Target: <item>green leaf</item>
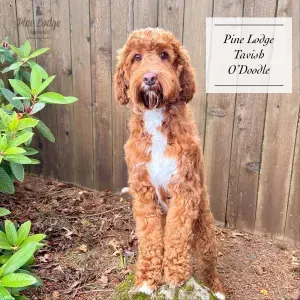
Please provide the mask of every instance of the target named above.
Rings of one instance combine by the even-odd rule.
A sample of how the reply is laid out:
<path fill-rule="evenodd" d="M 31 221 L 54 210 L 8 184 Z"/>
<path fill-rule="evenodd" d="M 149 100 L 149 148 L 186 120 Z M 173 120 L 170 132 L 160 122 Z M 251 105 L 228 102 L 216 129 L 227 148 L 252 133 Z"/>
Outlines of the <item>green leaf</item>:
<path fill-rule="evenodd" d="M 38 151 L 32 148 L 24 148 L 25 152 L 26 150 L 26 155 L 29 156 L 30 155 L 34 155 L 38 153 Z"/>
<path fill-rule="evenodd" d="M 31 223 L 32 222 L 28 221 L 24 223 L 23 223 L 20 227 L 17 232 L 17 238 L 16 245 L 19 246 L 21 245 L 23 241 L 27 238 L 30 232 L 31 227 Z"/>
<path fill-rule="evenodd" d="M 3 276 L 10 274 L 14 272 L 25 264 L 31 257 L 34 253 L 36 249 L 36 244 L 35 242 L 31 242 L 27 244 L 27 245 L 20 249 L 14 254 L 12 256 L 0 269 L 0 275 Z"/>
<path fill-rule="evenodd" d="M 1 224 L 0 227 L 1 225 L 0 235 L 0 239 L 1 241 L 5 241 L 8 242 L 7 239 L 6 235 L 4 231 L 5 231 L 5 229 L 2 223 L 0 223 Z"/>
<path fill-rule="evenodd" d="M 16 60 L 12 55 L 9 50 L 6 49 L 5 51 L 6 52 L 1 55 L 3 59 L 10 63 L 12 63 L 16 62 Z"/>
<path fill-rule="evenodd" d="M 0 190 L 1 192 L 5 192 L 11 194 L 15 193 L 14 192 L 14 188 L 13 181 L 9 175 L 5 172 L 3 168 L 0 167 Z"/>
<path fill-rule="evenodd" d="M 11 213 L 8 209 L 0 207 L 0 217 L 2 217 L 10 214 Z"/>
<path fill-rule="evenodd" d="M 48 92 L 43 94 L 38 97 L 39 101 L 46 103 L 53 104 L 62 104 L 64 100 L 64 96 L 58 93 L 52 92 Z"/>
<path fill-rule="evenodd" d="M 13 100 L 26 100 L 24 99 L 29 100 L 32 98 L 30 97 L 25 97 L 19 96 L 21 97 L 13 97 Z"/>
<path fill-rule="evenodd" d="M 15 273 L 21 273 L 30 275 L 36 278 L 37 282 L 32 286 L 37 287 L 42 286 L 42 282 L 40 278 L 36 275 L 28 271 L 23 269 L 19 269 L 18 271 L 17 269 Z M 34 257 L 32 257 L 32 264 L 34 261 Z"/>
<path fill-rule="evenodd" d="M 45 80 L 40 86 L 37 91 L 37 94 L 39 94 L 46 88 L 47 88 L 54 79 L 56 76 L 54 75 L 50 77 Z"/>
<path fill-rule="evenodd" d="M 28 58 L 30 59 L 38 56 L 44 53 L 50 49 L 48 48 L 41 48 L 39 49 L 38 49 L 31 54 Z"/>
<path fill-rule="evenodd" d="M 31 164 L 31 162 L 32 160 L 25 156 L 21 154 L 17 154 L 13 155 L 6 155 L 5 154 L 4 159 L 10 162 L 16 163 L 19 164 Z"/>
<path fill-rule="evenodd" d="M 55 138 L 48 127 L 41 121 L 39 119 L 38 125 L 37 123 L 36 127 L 39 131 L 45 138 L 51 142 L 55 142 Z"/>
<path fill-rule="evenodd" d="M 17 99 L 15 94 L 9 90 L 2 87 L 1 92 L 6 99 L 7 100 L 16 108 L 20 111 L 24 111 L 24 107 L 21 101 Z"/>
<path fill-rule="evenodd" d="M 10 66 L 3 69 L 2 73 L 5 73 L 16 69 L 20 67 L 23 63 L 21 62 L 16 62 L 10 65 Z"/>
<path fill-rule="evenodd" d="M 31 275 L 19 273 L 14 273 L 16 274 L 9 274 L 0 278 L 0 283 L 5 287 L 22 287 L 31 285 L 36 283 L 37 281 L 37 279 Z"/>
<path fill-rule="evenodd" d="M 26 152 L 23 148 L 19 147 L 11 147 L 13 148 L 6 149 L 4 152 L 4 154 L 8 155 L 19 154 L 26 153 Z"/>
<path fill-rule="evenodd" d="M 40 161 L 36 159 L 30 159 L 30 163 L 27 164 L 40 164 Z"/>
<path fill-rule="evenodd" d="M 33 135 L 33 133 L 31 132 L 26 132 L 22 133 L 22 134 L 18 136 L 9 143 L 8 148 L 15 147 L 25 142 L 30 139 Z"/>
<path fill-rule="evenodd" d="M 22 164 L 19 164 L 11 162 L 10 165 L 12 171 L 17 180 L 21 181 L 21 183 L 24 179 L 24 168 Z M 26 154 L 27 156 L 27 153 Z"/>
<path fill-rule="evenodd" d="M 0 286 L 0 299 L 3 300 L 14 300 L 14 299 L 6 289 L 2 286 Z"/>
<path fill-rule="evenodd" d="M 24 179 L 24 168 L 22 164 L 15 163 L 11 162 L 10 165 L 12 172 L 16 178 L 18 180 L 22 182 Z"/>
<path fill-rule="evenodd" d="M 10 124 L 12 120 L 12 119 L 4 110 L 0 109 L 0 117 L 4 125 L 4 126 L 8 127 Z"/>
<path fill-rule="evenodd" d="M 20 72 L 20 68 L 18 68 L 14 70 L 14 79 L 21 80 L 22 80 L 22 77 Z"/>
<path fill-rule="evenodd" d="M 5 241 L 0 240 L 0 249 L 11 250 L 12 250 L 12 246 L 10 245 L 11 244 Z"/>
<path fill-rule="evenodd" d="M 37 92 L 40 87 L 42 83 L 42 76 L 40 71 L 37 65 L 35 65 L 32 70 L 30 78 L 30 84 L 33 95 L 38 94 L 38 92 Z"/>
<path fill-rule="evenodd" d="M 46 235 L 44 234 L 36 234 L 32 235 L 26 238 L 20 246 L 20 248 L 26 247 L 29 243 L 34 242 L 36 243 L 36 245 L 41 241 L 46 238 Z"/>
<path fill-rule="evenodd" d="M 11 85 L 16 92 L 24 97 L 31 97 L 31 91 L 29 87 L 23 82 L 19 80 L 11 79 L 9 79 L 9 81 Z"/>
<path fill-rule="evenodd" d="M 10 47 L 13 51 L 15 53 L 19 56 L 23 58 L 23 54 L 21 50 L 14 46 L 14 45 L 11 44 L 9 45 Z"/>
<path fill-rule="evenodd" d="M 15 300 L 28 300 L 30 299 L 24 296 L 16 295 L 13 296 Z"/>
<path fill-rule="evenodd" d="M 7 143 L 8 145 L 7 140 L 7 139 L 6 135 L 3 135 L 1 139 L 0 140 L 0 150 L 3 151 L 7 148 Z"/>
<path fill-rule="evenodd" d="M 31 115 L 32 115 L 36 113 L 44 108 L 46 104 L 42 102 L 39 102 L 35 103 L 30 113 L 28 114 Z"/>
<path fill-rule="evenodd" d="M 24 52 L 24 56 L 27 57 L 30 55 L 31 50 L 31 46 L 29 41 L 27 40 L 24 45 L 23 52 Z"/>
<path fill-rule="evenodd" d="M 36 63 L 32 61 L 27 63 L 29 64 L 29 65 L 32 70 L 34 66 L 37 66 L 39 69 L 41 73 L 43 79 L 47 79 L 49 77 L 47 73 L 43 67 Z"/>
<path fill-rule="evenodd" d="M 78 99 L 78 98 L 70 96 L 66 96 L 68 97 L 64 97 L 64 103 L 62 104 L 68 104 L 73 103 L 79 100 Z"/>
<path fill-rule="evenodd" d="M 16 229 L 14 225 L 10 220 L 6 220 L 5 223 L 5 232 L 9 243 L 14 246 L 16 245 L 17 237 L 17 233 Z"/>
<path fill-rule="evenodd" d="M 37 125 L 39 121 L 35 119 L 31 118 L 24 118 L 19 121 L 18 130 L 20 130 L 31 127 L 31 128 L 36 126 Z"/>
<path fill-rule="evenodd" d="M 6 263 L 11 256 L 12 255 L 1 255 L 0 258 L 0 264 L 2 265 Z"/>
<path fill-rule="evenodd" d="M 20 71 L 21 75 L 25 80 L 26 78 L 26 81 L 30 82 L 30 72 L 26 71 L 22 69 Z"/>
<path fill-rule="evenodd" d="M 16 131 L 17 128 L 19 123 L 18 117 L 16 112 L 13 112 L 13 114 L 11 118 L 11 121 L 9 125 L 9 130 L 12 131 Z"/>

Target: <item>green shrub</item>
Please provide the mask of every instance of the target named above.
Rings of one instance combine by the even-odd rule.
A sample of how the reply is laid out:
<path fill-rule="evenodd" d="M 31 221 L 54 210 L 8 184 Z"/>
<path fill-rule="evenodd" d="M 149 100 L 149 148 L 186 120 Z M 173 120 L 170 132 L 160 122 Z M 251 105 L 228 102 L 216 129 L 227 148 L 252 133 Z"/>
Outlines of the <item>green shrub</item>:
<path fill-rule="evenodd" d="M 35 117 L 35 114 L 44 108 L 46 104 L 68 104 L 73 103 L 79 99 L 69 96 L 66 97 L 58 93 L 45 91 L 54 79 L 55 75 L 49 77 L 44 68 L 35 62 L 36 57 L 44 53 L 50 49 L 46 48 L 40 48 L 32 52 L 30 43 L 27 41 L 18 48 L 8 42 L 6 37 L 0 46 L 0 64 L 3 66 L 2 73 L 8 73 L 12 78 L 8 80 L 9 84 L 8 88 L 5 88 L 4 80 L 0 79 L 0 181 L 0 192 L 14 194 L 14 180 L 22 181 L 24 178 L 24 170 L 23 165 L 38 164 L 38 160 L 30 157 L 39 152 L 29 147 L 34 133 L 32 128 L 36 128 L 48 141 L 54 142 L 55 139 L 49 128 L 40 120 Z"/>
<path fill-rule="evenodd" d="M 30 266 L 34 261 L 34 253 L 45 245 L 41 242 L 46 236 L 43 234 L 38 234 L 30 235 L 31 223 L 29 220 L 18 227 L 9 220 L 6 220 L 4 224 L 0 223 L 0 299 L 18 299 L 16 300 L 26 299 L 26 297 L 20 295 L 20 292 L 29 288 L 41 286 L 42 284 L 41 280 L 35 275 L 30 272 Z M 6 208 L 0 208 L 0 217 L 10 213 Z"/>

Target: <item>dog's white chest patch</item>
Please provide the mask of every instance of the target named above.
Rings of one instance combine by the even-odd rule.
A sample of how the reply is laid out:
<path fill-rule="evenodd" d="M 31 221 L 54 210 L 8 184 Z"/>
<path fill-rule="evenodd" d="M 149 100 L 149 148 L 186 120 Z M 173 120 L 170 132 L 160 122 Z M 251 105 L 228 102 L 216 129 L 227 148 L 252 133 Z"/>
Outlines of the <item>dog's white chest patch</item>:
<path fill-rule="evenodd" d="M 156 189 L 157 190 L 160 186 L 166 190 L 169 182 L 172 176 L 176 173 L 177 169 L 177 164 L 176 159 L 165 156 L 165 152 L 168 143 L 167 138 L 159 129 L 162 125 L 163 120 L 164 118 L 162 109 L 153 109 L 151 110 L 147 110 L 144 115 L 145 126 L 145 130 L 152 135 L 152 144 L 148 151 L 151 153 L 151 161 L 147 165 L 147 169 L 149 173 L 151 182 Z M 160 196 L 157 191 L 158 200 L 160 201 Z"/>

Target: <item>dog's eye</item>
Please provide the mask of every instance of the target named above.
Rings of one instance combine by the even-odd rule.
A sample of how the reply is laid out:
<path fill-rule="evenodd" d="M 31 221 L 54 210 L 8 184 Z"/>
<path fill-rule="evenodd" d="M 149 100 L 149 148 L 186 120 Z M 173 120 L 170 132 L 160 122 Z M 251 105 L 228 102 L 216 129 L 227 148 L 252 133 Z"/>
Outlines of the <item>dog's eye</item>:
<path fill-rule="evenodd" d="M 139 54 L 136 54 L 134 57 L 133 61 L 140 61 L 142 58 L 143 57 Z"/>
<path fill-rule="evenodd" d="M 164 60 L 167 59 L 168 59 L 169 55 L 165 52 L 163 52 L 160 54 L 160 58 Z"/>

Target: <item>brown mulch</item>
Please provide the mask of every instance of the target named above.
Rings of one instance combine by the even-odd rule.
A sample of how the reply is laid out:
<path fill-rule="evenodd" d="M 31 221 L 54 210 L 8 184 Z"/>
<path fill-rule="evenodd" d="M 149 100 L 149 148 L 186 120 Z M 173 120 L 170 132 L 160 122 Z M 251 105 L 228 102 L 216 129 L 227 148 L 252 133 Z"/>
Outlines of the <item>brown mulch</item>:
<path fill-rule="evenodd" d="M 31 290 L 27 295 L 30 299 L 108 299 L 115 285 L 122 280 L 133 269 L 137 253 L 137 243 L 135 239 L 130 200 L 121 197 L 108 190 L 101 192 L 93 191 L 66 183 L 43 179 L 29 174 L 24 182 L 17 185 L 15 195 L 11 196 L 0 194 L 0 206 L 9 208 L 13 212 L 9 217 L 17 222 L 32 221 L 33 233 L 47 233 L 47 246 L 40 250 L 37 256 L 35 264 L 32 269 L 43 281 L 43 287 Z M 300 248 L 292 247 L 281 242 L 241 233 L 224 228 L 218 227 L 216 231 L 218 242 L 218 267 L 228 299 L 237 300 L 276 300 L 293 300 L 300 299 Z"/>

